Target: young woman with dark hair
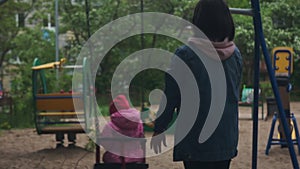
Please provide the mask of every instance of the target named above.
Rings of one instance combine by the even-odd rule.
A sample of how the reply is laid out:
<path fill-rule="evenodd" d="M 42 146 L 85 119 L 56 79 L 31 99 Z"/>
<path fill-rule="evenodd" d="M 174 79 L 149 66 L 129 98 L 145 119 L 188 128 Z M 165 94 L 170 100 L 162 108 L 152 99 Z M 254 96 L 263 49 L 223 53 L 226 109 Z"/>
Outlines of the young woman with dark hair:
<path fill-rule="evenodd" d="M 200 0 L 195 9 L 192 23 L 201 30 L 207 36 L 209 40 L 205 40 L 199 36 L 189 38 L 189 44 L 200 51 L 205 54 L 205 50 L 203 47 L 203 41 L 210 41 L 218 54 L 224 69 L 226 80 L 226 95 L 225 106 L 222 117 L 216 129 L 212 135 L 205 143 L 198 143 L 199 136 L 202 129 L 210 108 L 211 94 L 211 86 L 208 74 L 204 65 L 194 51 L 187 46 L 180 47 L 176 52 L 174 57 L 178 57 L 187 64 L 193 73 L 198 85 L 199 91 L 199 95 L 201 96 L 200 105 L 195 123 L 189 132 L 174 148 L 173 157 L 174 161 L 183 161 L 185 169 L 229 169 L 231 160 L 237 155 L 238 135 L 238 108 L 239 88 L 241 79 L 242 65 L 242 58 L 240 53 L 233 41 L 235 33 L 235 29 L 232 17 L 229 9 L 226 3 L 222 0 Z M 153 136 L 162 135 L 159 137 L 152 137 L 151 146 L 155 152 L 160 151 L 162 141 L 165 145 L 165 137 L 163 133 L 171 121 L 174 111 L 180 108 L 180 91 L 174 80 L 166 73 L 165 86 L 165 95 L 167 99 L 167 103 L 164 109 L 157 112 L 162 112 L 155 122 L 154 132 Z M 179 67 L 171 66 L 170 70 L 182 69 Z M 189 81 L 187 81 L 182 84 L 188 86 Z M 188 114 L 188 112 L 180 112 L 178 113 Z M 204 57 L 210 57 L 207 53 Z"/>

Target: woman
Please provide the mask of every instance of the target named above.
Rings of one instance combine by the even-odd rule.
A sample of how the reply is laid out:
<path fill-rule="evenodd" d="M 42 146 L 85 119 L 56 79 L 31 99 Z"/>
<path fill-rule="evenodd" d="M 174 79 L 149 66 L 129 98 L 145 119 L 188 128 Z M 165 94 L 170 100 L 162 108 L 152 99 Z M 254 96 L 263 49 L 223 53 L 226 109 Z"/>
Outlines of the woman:
<path fill-rule="evenodd" d="M 229 9 L 226 3 L 222 0 L 200 0 L 196 6 L 192 22 L 198 28 L 207 36 L 217 52 L 222 63 L 224 69 L 226 80 L 226 98 L 224 112 L 218 126 L 213 134 L 205 143 L 198 143 L 199 136 L 209 111 L 211 98 L 211 86 L 208 74 L 204 65 L 196 54 L 187 46 L 180 47 L 175 54 L 188 65 L 196 79 L 199 90 L 199 95 L 201 96 L 200 105 L 196 121 L 191 129 L 184 139 L 177 144 L 174 148 L 173 157 L 174 161 L 183 161 L 184 165 L 186 169 L 229 169 L 231 160 L 237 155 L 238 133 L 238 106 L 239 88 L 241 79 L 242 65 L 242 58 L 240 52 L 233 42 L 235 31 L 233 20 Z M 165 137 L 162 133 L 166 130 L 172 118 L 174 111 L 180 109 L 180 92 L 178 87 L 169 75 L 166 75 L 165 84 L 165 94 L 167 99 L 167 103 L 165 108 L 155 122 L 154 134 L 150 143 L 156 153 L 160 151 L 162 141 L 166 147 L 165 141 Z M 202 51 L 205 57 L 210 57 L 203 47 L 203 42 L 208 41 L 196 36 L 189 39 L 189 44 L 198 50 Z M 170 70 L 175 69 L 180 69 L 180 67 L 171 67 Z M 179 112 L 186 114 L 188 112 Z M 188 81 L 184 83 L 190 83 Z"/>

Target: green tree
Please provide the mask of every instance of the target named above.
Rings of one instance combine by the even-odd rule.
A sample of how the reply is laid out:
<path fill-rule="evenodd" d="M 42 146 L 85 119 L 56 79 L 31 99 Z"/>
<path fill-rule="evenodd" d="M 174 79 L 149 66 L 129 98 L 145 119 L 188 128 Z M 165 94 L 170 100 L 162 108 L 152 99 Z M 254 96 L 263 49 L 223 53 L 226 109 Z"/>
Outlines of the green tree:
<path fill-rule="evenodd" d="M 299 9 L 299 1 L 295 0 L 265 0 L 261 2 L 261 9 L 263 25 L 264 32 L 270 55 L 271 51 L 274 47 L 281 46 L 289 46 L 295 49 L 299 49 L 299 18 L 298 20 L 300 14 Z M 253 73 L 254 45 L 254 30 L 251 17 L 244 16 L 234 15 L 234 19 L 236 27 L 236 37 L 235 41 L 241 51 L 244 59 L 244 73 L 243 83 L 248 85 L 252 85 Z M 250 4 L 248 2 L 248 7 L 246 1 L 227 0 L 231 7 L 235 7 L 240 8 L 249 8 Z M 299 76 L 296 71 L 292 79 L 295 83 L 300 84 L 297 80 Z"/>
<path fill-rule="evenodd" d="M 0 7 L 0 26 L 1 24 L 0 31 L 0 67 L 3 68 L 3 62 L 7 61 L 10 58 L 5 57 L 15 46 L 16 45 L 10 42 L 18 35 L 20 29 L 18 24 L 20 24 L 16 22 L 16 16 L 20 13 L 24 13 L 27 8 L 28 8 L 28 4 L 24 3 L 19 3 L 13 1 L 9 1 L 5 3 L 3 3 Z"/>
<path fill-rule="evenodd" d="M 13 119 L 15 127 L 29 127 L 33 125 L 32 121 L 33 119 L 33 107 L 31 75 L 32 73 L 31 69 L 34 58 L 37 57 L 41 59 L 43 63 L 54 61 L 55 51 L 55 41 L 54 32 L 46 30 L 44 21 L 47 16 L 47 12 L 51 12 L 54 4 L 49 0 L 44 0 L 42 1 L 28 1 L 28 3 L 23 3 L 12 1 L 7 2 L 0 6 L 0 20 L 1 24 L 0 33 L 0 47 L 1 65 L 4 61 L 10 67 L 11 83 L 11 92 L 14 102 L 14 117 Z M 22 14 L 22 23 L 27 25 L 17 25 L 15 18 L 16 14 Z M 20 58 L 21 62 L 17 64 L 11 63 L 10 59 Z M 49 88 L 54 88 L 55 86 L 54 76 L 51 76 L 52 81 Z M 47 31 L 49 37 L 45 37 L 44 31 Z"/>
<path fill-rule="evenodd" d="M 55 37 L 54 32 L 49 31 L 49 39 L 43 39 L 43 28 L 45 28 L 49 13 L 51 16 L 51 25 L 55 26 L 54 17 L 54 8 L 55 4 L 53 0 L 32 1 L 26 3 L 22 3 L 18 1 L 8 1 L 0 5 L 0 65 L 3 69 L 3 62 L 7 62 L 13 58 L 20 57 L 22 64 L 17 66 L 15 79 L 12 82 L 13 88 L 12 92 L 15 94 L 16 104 L 16 110 L 20 112 L 31 112 L 32 107 L 28 106 L 31 101 L 31 68 L 32 62 L 35 57 L 40 57 L 43 63 L 54 61 L 55 49 Z M 88 0 L 89 8 L 89 19 L 88 21 L 85 0 L 77 0 L 75 4 L 70 0 L 63 1 L 59 1 L 60 27 L 59 33 L 70 35 L 66 46 L 60 49 L 60 56 L 67 58 L 69 64 L 74 64 L 81 48 L 89 38 L 89 31 L 92 34 L 106 24 L 118 18 L 126 15 L 141 12 L 141 7 L 140 0 L 108 0 L 104 1 L 92 0 Z M 300 45 L 300 22 L 298 18 L 300 17 L 300 1 L 296 0 L 264 0 L 260 2 L 265 36 L 270 52 L 273 47 L 280 46 L 290 46 L 298 50 Z M 147 34 L 144 37 L 144 46 L 142 46 L 141 35 L 131 37 L 119 43 L 111 49 L 107 55 L 101 63 L 101 75 L 96 78 L 96 85 L 98 93 L 102 95 L 106 94 L 110 89 L 110 84 L 112 76 L 118 64 L 125 58 L 131 54 L 144 48 L 158 48 L 173 52 L 182 44 L 175 40 L 164 36 Z M 246 16 L 234 15 L 234 19 L 236 27 L 236 33 L 235 42 L 239 48 L 244 58 L 244 84 L 252 85 L 254 48 L 254 31 L 251 17 Z M 160 12 L 167 13 L 178 16 L 191 21 L 195 5 L 198 1 L 182 0 L 144 0 L 144 12 Z M 136 76 L 132 83 L 131 91 L 137 95 L 137 102 L 147 98 L 148 93 L 155 88 L 163 88 L 164 74 L 159 71 L 150 70 L 142 72 Z M 230 7 L 239 8 L 250 8 L 251 5 L 248 0 L 227 0 Z M 17 13 L 23 13 L 26 23 L 33 25 L 33 27 L 17 27 L 15 17 Z M 295 62 L 295 70 L 292 80 L 296 87 L 300 85 L 300 72 L 296 71 L 300 67 L 299 62 Z M 67 90 L 67 83 L 61 85 Z M 53 90 L 56 85 L 51 83 Z M 89 20 L 90 27 L 87 26 Z"/>

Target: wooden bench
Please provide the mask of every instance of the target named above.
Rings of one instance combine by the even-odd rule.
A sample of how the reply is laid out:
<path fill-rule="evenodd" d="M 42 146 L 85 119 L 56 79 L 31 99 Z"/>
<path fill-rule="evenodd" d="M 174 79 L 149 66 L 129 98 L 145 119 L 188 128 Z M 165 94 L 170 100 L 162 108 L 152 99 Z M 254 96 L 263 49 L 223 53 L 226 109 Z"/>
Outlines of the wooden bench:
<path fill-rule="evenodd" d="M 254 107 L 253 102 L 253 88 L 247 88 L 245 84 L 243 87 L 241 100 L 238 103 L 239 107 L 251 107 L 252 112 L 251 113 L 251 120 L 253 117 L 253 111 L 254 113 L 253 105 Z M 264 117 L 264 102 L 262 98 L 262 93 L 260 89 L 259 90 L 259 95 L 258 108 L 261 107 L 262 119 L 263 121 Z"/>
<path fill-rule="evenodd" d="M 81 125 L 79 124 L 71 124 L 73 125 L 65 126 L 47 126 L 42 128 L 42 132 L 45 134 L 51 134 L 59 132 L 64 133 L 84 133 L 84 131 Z"/>
<path fill-rule="evenodd" d="M 43 113 L 38 113 L 38 116 L 65 116 L 74 117 L 82 115 L 84 115 L 84 113 L 82 112 L 41 112 Z"/>
<path fill-rule="evenodd" d="M 36 123 L 39 134 L 55 134 L 60 136 L 57 136 L 57 141 L 61 141 L 64 133 L 70 135 L 74 135 L 77 133 L 85 133 L 84 126 L 80 125 L 85 123 L 85 115 L 83 109 L 83 100 L 81 94 L 71 93 L 51 93 L 47 94 L 38 94 L 35 96 L 36 116 Z M 74 102 L 77 104 L 75 108 Z"/>

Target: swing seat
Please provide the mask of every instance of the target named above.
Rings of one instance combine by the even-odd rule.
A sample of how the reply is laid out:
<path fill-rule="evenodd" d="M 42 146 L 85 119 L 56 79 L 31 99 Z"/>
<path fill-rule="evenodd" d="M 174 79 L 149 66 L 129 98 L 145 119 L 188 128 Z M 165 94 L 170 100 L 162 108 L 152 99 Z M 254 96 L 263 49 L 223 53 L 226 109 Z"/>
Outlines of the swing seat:
<path fill-rule="evenodd" d="M 141 162 L 131 163 L 126 163 L 124 162 L 124 158 L 122 158 L 122 163 L 99 163 L 101 162 L 96 160 L 95 166 L 94 164 L 94 169 L 147 169 L 149 168 L 149 164 L 146 163 L 146 159 L 144 158 L 143 159 Z M 132 141 L 132 138 L 127 138 L 129 139 L 123 138 L 114 138 L 106 137 L 104 138 L 100 138 L 96 141 L 99 143 L 100 142 L 107 141 L 111 142 L 115 141 L 120 143 L 122 146 L 123 147 L 125 146 L 124 143 Z M 146 141 L 148 141 L 144 138 L 140 140 L 139 140 L 141 144 L 142 149 L 143 149 L 144 156 L 145 158 L 145 149 Z M 96 151 L 96 156 L 100 158 L 100 154 L 97 154 L 97 152 L 100 152 L 100 147 L 101 146 L 96 146 L 96 149 L 99 149 L 98 151 Z M 139 137 L 138 139 L 140 139 Z"/>
<path fill-rule="evenodd" d="M 122 165 L 124 164 L 114 163 L 99 163 L 94 165 L 94 169 L 148 169 L 149 165 L 144 163 L 129 163 Z"/>

